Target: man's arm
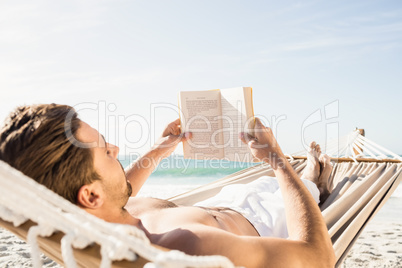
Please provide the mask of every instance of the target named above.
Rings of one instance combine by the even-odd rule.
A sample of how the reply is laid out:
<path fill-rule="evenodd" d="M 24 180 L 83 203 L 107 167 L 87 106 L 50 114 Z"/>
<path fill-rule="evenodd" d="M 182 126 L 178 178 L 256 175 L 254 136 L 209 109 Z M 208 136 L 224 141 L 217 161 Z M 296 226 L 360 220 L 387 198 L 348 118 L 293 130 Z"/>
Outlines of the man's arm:
<path fill-rule="evenodd" d="M 244 134 L 240 138 L 248 144 L 254 156 L 261 160 L 270 163 L 277 177 L 282 193 L 285 205 L 289 235 L 289 239 L 247 236 L 239 236 L 217 228 L 200 224 L 186 225 L 178 229 L 160 235 L 157 244 L 168 248 L 180 250 L 192 255 L 220 255 L 228 257 L 235 265 L 249 267 L 289 267 L 296 268 L 300 267 L 317 268 L 333 267 L 335 263 L 334 253 L 327 229 L 319 209 L 313 198 L 287 161 L 270 129 L 263 126 L 257 118 L 255 129 L 255 137 Z"/>
<path fill-rule="evenodd" d="M 301 267 L 316 268 L 332 268 L 334 265 L 333 257 L 330 252 L 324 249 L 312 247 L 308 242 L 297 240 L 292 240 L 280 238 L 276 238 L 249 236 L 239 236 L 217 228 L 199 224 L 184 226 L 182 228 L 163 234 L 157 244 L 167 248 L 179 250 L 191 255 L 219 255 L 224 256 L 233 262 L 235 266 L 241 266 L 249 268 L 273 267 L 274 268 L 297 268 Z"/>
<path fill-rule="evenodd" d="M 189 225 L 162 235 L 157 244 L 174 249 L 178 249 L 193 255 L 222 255 L 227 257 L 236 265 L 248 267 L 290 267 L 294 268 L 301 267 L 318 268 L 335 267 L 335 258 L 333 248 L 327 229 L 319 208 L 311 195 L 287 161 L 270 129 L 263 126 L 260 120 L 256 119 L 255 132 L 255 137 L 245 134 L 241 135 L 242 142 L 247 143 L 255 157 L 270 164 L 274 170 L 280 186 L 285 204 L 285 208 L 289 235 L 289 239 L 246 236 L 239 236 L 220 229 L 200 224 Z"/>
<path fill-rule="evenodd" d="M 170 155 L 174 151 L 178 144 L 180 142 L 190 137 L 190 133 L 186 133 L 180 134 L 180 119 L 177 119 L 166 126 L 165 130 L 163 131 L 162 135 L 152 148 L 135 162 L 126 169 L 126 176 L 132 187 L 132 196 L 136 196 L 149 176 L 157 166 L 161 160 Z"/>
<path fill-rule="evenodd" d="M 247 143 L 253 155 L 257 158 L 268 163 L 272 166 L 280 187 L 284 201 L 289 237 L 288 241 L 294 248 L 292 257 L 297 258 L 307 262 L 318 261 L 318 267 L 333 267 L 335 258 L 331 240 L 326 226 L 320 210 L 313 198 L 293 169 L 285 157 L 274 136 L 271 129 L 264 126 L 258 118 L 256 118 L 255 131 L 255 137 L 245 134 L 241 136 L 242 141 Z"/>

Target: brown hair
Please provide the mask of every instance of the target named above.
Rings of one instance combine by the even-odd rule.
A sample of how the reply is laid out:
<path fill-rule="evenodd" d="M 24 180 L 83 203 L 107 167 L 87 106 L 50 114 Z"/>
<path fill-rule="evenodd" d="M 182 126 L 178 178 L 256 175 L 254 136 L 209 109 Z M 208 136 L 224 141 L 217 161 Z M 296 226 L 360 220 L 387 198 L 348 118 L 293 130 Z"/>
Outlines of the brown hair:
<path fill-rule="evenodd" d="M 10 114 L 0 132 L 0 159 L 6 162 L 13 167 L 19 170 L 36 181 L 42 184 L 68 200 L 76 204 L 78 191 L 84 185 L 100 179 L 94 168 L 92 152 L 89 148 L 82 148 L 75 146 L 71 140 L 73 140 L 81 122 L 77 114 L 73 108 L 67 105 L 49 104 L 43 104 L 39 105 L 25 106 L 18 107 Z"/>

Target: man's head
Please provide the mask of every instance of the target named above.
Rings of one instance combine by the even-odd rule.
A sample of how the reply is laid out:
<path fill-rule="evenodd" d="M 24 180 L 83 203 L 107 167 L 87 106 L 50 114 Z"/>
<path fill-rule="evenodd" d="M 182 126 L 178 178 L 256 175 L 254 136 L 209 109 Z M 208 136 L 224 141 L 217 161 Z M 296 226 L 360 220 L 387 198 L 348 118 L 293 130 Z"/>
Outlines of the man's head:
<path fill-rule="evenodd" d="M 0 159 L 62 196 L 73 203 L 83 206 L 92 205 L 92 201 L 98 198 L 97 194 L 101 194 L 102 200 L 120 197 L 122 203 L 127 199 L 131 189 L 125 178 L 124 173 L 117 159 L 118 147 L 107 144 L 99 133 L 88 125 L 80 120 L 72 107 L 65 105 L 51 104 L 20 106 L 10 114 L 0 132 Z M 89 143 L 92 146 L 81 146 Z M 106 155 L 103 159 L 101 155 Z"/>
<path fill-rule="evenodd" d="M 104 212 L 110 213 L 111 210 L 115 208 L 123 208 L 126 204 L 132 192 L 131 186 L 127 181 L 124 170 L 117 158 L 119 151 L 118 147 L 106 142 L 103 136 L 95 129 L 84 122 L 81 122 L 80 127 L 76 133 L 76 137 L 80 144 L 85 146 L 89 146 L 92 153 L 94 170 L 99 174 L 102 179 L 81 187 L 78 193 L 78 203 L 83 206 L 91 210 L 90 212 L 102 218 L 107 219 L 106 215 L 101 215 L 102 211 L 94 211 L 100 206 L 107 208 Z"/>

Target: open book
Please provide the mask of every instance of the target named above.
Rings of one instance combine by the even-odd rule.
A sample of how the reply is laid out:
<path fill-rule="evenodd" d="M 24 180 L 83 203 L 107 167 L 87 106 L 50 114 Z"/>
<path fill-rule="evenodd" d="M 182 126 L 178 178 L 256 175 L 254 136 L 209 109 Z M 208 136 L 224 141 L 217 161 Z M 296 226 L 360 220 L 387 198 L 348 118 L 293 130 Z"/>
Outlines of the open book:
<path fill-rule="evenodd" d="M 231 161 L 252 162 L 253 158 L 247 145 L 243 144 L 239 137 L 239 132 L 245 132 L 253 135 L 254 123 L 254 117 L 251 87 L 234 88 L 217 90 L 201 91 L 184 91 L 179 93 L 179 100 L 181 127 L 181 132 L 192 132 L 192 138 L 183 144 L 184 157 L 194 159 L 226 159 Z"/>

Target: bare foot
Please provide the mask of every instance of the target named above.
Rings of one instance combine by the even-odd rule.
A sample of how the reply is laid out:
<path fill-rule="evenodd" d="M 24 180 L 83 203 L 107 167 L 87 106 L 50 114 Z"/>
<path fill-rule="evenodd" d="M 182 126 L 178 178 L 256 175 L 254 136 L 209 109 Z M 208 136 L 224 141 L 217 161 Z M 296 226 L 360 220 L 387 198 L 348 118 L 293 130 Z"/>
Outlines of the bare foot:
<path fill-rule="evenodd" d="M 328 181 L 330 177 L 333 167 L 332 163 L 331 162 L 331 158 L 327 155 L 323 154 L 319 157 L 319 161 L 321 166 L 321 173 L 319 177 L 318 176 L 318 181 L 317 186 L 320 192 L 320 204 L 322 204 L 327 198 L 330 195 L 330 191 L 328 185 Z"/>
<path fill-rule="evenodd" d="M 310 145 L 309 149 L 307 153 L 307 165 L 305 168 L 301 177 L 302 179 L 306 179 L 311 181 L 318 185 L 318 180 L 320 173 L 320 168 L 321 170 L 319 159 L 321 153 L 321 149 L 320 146 L 314 142 L 314 141 L 310 143 Z"/>

